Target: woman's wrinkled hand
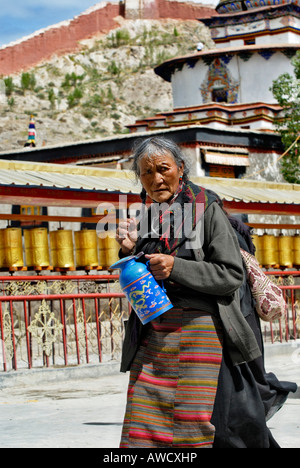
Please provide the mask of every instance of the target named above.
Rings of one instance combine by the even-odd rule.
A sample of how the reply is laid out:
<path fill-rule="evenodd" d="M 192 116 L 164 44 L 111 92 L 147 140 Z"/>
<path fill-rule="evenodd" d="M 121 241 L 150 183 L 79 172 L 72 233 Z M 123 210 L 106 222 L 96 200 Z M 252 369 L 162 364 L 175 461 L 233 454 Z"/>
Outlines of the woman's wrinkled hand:
<path fill-rule="evenodd" d="M 116 231 L 116 241 L 120 244 L 123 254 L 128 255 L 132 253 L 134 249 L 137 239 L 137 223 L 135 218 L 131 218 L 121 222 L 120 223 Z"/>
<path fill-rule="evenodd" d="M 161 254 L 150 254 L 145 256 L 149 261 L 150 269 L 153 275 L 156 280 L 163 280 L 167 279 L 170 275 L 172 271 L 174 264 L 174 257 L 169 255 Z"/>

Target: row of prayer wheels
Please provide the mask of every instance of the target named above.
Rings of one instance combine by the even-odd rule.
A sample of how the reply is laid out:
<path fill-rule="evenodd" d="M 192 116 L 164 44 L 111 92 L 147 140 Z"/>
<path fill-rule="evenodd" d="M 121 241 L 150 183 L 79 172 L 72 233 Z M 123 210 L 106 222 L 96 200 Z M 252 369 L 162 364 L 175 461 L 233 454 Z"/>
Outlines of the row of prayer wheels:
<path fill-rule="evenodd" d="M 118 260 L 119 245 L 110 232 L 104 239 L 98 237 L 96 230 L 86 230 L 76 231 L 60 229 L 49 233 L 46 228 L 37 228 L 24 230 L 24 248 L 21 228 L 0 229 L 0 269 L 25 267 L 33 268 L 52 268 L 66 270 L 73 270 L 83 268 L 95 269 L 99 267 L 105 270 Z M 266 268 L 300 268 L 300 235 L 290 236 L 265 234 L 261 236 L 253 235 L 253 241 L 256 247 L 256 256 L 260 264 Z"/>
<path fill-rule="evenodd" d="M 76 268 L 97 269 L 97 268 L 106 269 L 118 260 L 119 245 L 114 237 L 108 235 L 104 239 L 98 238 L 96 230 L 85 230 L 74 232 L 71 230 L 60 229 L 49 233 L 46 228 L 37 228 L 24 230 L 24 248 L 23 243 L 22 228 L 7 228 L 5 229 L 0 229 L 0 269 L 26 267 L 43 269 L 50 269 L 75 270 Z"/>
<path fill-rule="evenodd" d="M 265 234 L 261 236 L 255 235 L 253 236 L 253 241 L 256 247 L 256 258 L 263 267 L 268 268 L 300 268 L 300 235 L 290 236 L 281 235 L 277 236 Z"/>

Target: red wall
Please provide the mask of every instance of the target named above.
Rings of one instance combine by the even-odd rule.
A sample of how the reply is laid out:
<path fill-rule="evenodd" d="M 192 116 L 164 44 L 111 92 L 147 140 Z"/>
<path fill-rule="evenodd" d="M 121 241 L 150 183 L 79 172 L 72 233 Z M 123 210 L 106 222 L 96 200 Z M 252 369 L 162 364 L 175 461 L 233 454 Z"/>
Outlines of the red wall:
<path fill-rule="evenodd" d="M 187 20 L 191 19 L 193 20 L 202 18 L 209 17 L 216 13 L 215 9 L 212 7 L 203 6 L 203 5 L 191 2 L 166 0 L 145 0 L 144 7 L 143 11 L 139 13 L 137 12 L 130 12 L 129 18 L 157 19 L 168 19 L 166 18 Z"/>
<path fill-rule="evenodd" d="M 199 4 L 191 3 L 163 0 L 156 0 L 158 5 L 159 13 L 159 18 L 169 18 L 186 20 L 191 19 L 198 19 L 202 18 L 209 17 L 216 13 L 214 8 L 211 8 L 200 5 Z"/>
<path fill-rule="evenodd" d="M 121 8 L 118 4 L 107 4 L 104 8 L 94 11 L 87 15 L 82 15 L 72 20 L 68 26 L 62 26 L 58 28 L 53 28 L 20 43 L 0 50 L 0 75 L 6 76 L 32 67 L 44 60 L 48 60 L 53 54 L 61 54 L 73 52 L 78 48 L 78 41 L 100 32 L 106 32 L 119 26 L 119 24 L 113 19 L 122 13 Z"/>
<path fill-rule="evenodd" d="M 124 4 L 107 4 L 106 6 L 91 13 L 86 15 L 82 15 L 70 21 L 69 26 L 62 26 L 58 28 L 53 28 L 20 43 L 0 50 L 0 75 L 7 76 L 30 68 L 45 60 L 49 60 L 54 53 L 59 55 L 76 51 L 78 48 L 78 41 L 94 35 L 98 33 L 104 33 L 120 26 L 114 19 L 117 16 L 125 16 Z M 154 0 L 154 8 L 149 9 L 145 8 L 143 15 L 144 19 L 160 18 L 189 19 L 196 19 L 211 16 L 216 10 L 195 4 L 180 2 L 174 2 L 167 0 Z"/>

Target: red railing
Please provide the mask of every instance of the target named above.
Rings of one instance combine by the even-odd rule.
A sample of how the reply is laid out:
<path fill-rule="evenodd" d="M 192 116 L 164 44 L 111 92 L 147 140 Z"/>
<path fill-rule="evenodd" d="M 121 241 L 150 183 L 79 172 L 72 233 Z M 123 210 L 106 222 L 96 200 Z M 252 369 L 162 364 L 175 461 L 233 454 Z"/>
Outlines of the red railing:
<path fill-rule="evenodd" d="M 276 320 L 268 324 L 262 321 L 262 326 L 265 342 L 269 342 L 274 343 L 274 342 L 293 341 L 300 338 L 300 304 L 299 300 L 300 296 L 300 271 L 291 271 L 288 270 L 284 271 L 267 271 L 266 274 L 270 276 L 275 283 L 282 289 L 288 307 L 286 316 L 281 320 Z"/>
<path fill-rule="evenodd" d="M 24 368 L 63 366 L 104 362 L 120 358 L 124 332 L 124 320 L 128 319 L 129 309 L 127 301 L 119 286 L 117 275 L 108 275 L 90 274 L 92 275 L 52 276 L 0 276 L 0 371 L 16 370 Z M 268 272 L 282 289 L 288 304 L 288 311 L 284 320 L 267 323 L 262 321 L 262 328 L 265 340 L 270 342 L 295 340 L 300 338 L 300 310 L 299 305 L 300 285 L 295 283 L 300 282 L 300 272 Z"/>
<path fill-rule="evenodd" d="M 118 285 L 118 275 L 93 275 L 75 276 L 28 276 L 0 277 L 0 363 L 3 371 L 44 366 L 63 366 L 95 362 L 103 362 L 120 356 L 124 332 L 124 321 L 128 316 L 128 304 Z"/>

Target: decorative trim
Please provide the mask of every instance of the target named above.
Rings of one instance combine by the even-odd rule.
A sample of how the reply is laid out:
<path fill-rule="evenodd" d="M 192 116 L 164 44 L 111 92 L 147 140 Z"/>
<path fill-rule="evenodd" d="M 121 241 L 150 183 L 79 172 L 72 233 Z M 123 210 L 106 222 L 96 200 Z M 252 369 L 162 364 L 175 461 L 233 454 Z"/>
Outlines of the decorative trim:
<path fill-rule="evenodd" d="M 234 34 L 230 34 L 230 40 L 236 40 L 240 39 L 244 40 L 251 39 L 256 37 L 265 36 L 267 31 L 267 36 L 274 36 L 289 32 L 299 34 L 299 29 L 289 26 L 286 27 L 274 29 L 272 30 L 268 27 L 262 30 L 253 32 L 248 31 L 243 33 Z M 224 36 L 217 38 L 218 37 L 213 37 L 214 42 L 217 44 L 228 43 L 229 39 L 228 35 L 225 34 Z"/>
<path fill-rule="evenodd" d="M 252 57 L 253 53 L 248 51 L 242 51 L 237 54 L 244 62 L 247 62 Z"/>
<path fill-rule="evenodd" d="M 206 66 L 207 64 L 208 68 L 214 61 L 215 58 L 211 56 L 203 56 L 202 59 Z"/>
<path fill-rule="evenodd" d="M 236 1 L 228 0 L 222 0 L 216 8 L 216 11 L 221 15 L 240 13 L 243 12 L 245 6 L 247 10 L 245 14 L 250 14 L 258 8 L 261 8 L 289 6 L 294 3 L 296 8 L 298 5 L 298 0 L 246 0 L 243 2 L 240 0 Z"/>
<path fill-rule="evenodd" d="M 28 327 L 28 331 L 35 337 L 36 337 L 38 342 L 47 356 L 50 356 L 52 351 L 52 346 L 59 338 L 60 334 L 64 327 L 57 319 L 54 312 L 52 312 L 49 306 L 44 299 L 38 311 L 35 315 L 34 319 Z"/>
<path fill-rule="evenodd" d="M 266 60 L 268 60 L 273 56 L 274 52 L 275 51 L 269 50 L 260 50 L 262 51 L 258 51 L 258 54 Z"/>
<path fill-rule="evenodd" d="M 285 50 L 281 50 L 280 52 L 285 55 L 288 59 L 291 59 L 296 55 L 297 51 L 295 50 L 287 49 L 283 49 Z"/>
<path fill-rule="evenodd" d="M 187 60 L 187 65 L 188 67 L 193 69 L 197 63 L 198 61 L 198 59 L 196 58 L 192 58 Z"/>
<path fill-rule="evenodd" d="M 232 59 L 234 55 L 233 54 L 229 54 L 229 53 L 221 57 L 221 60 L 226 64 L 224 65 L 228 65 Z"/>
<path fill-rule="evenodd" d="M 227 93 L 228 98 L 227 102 L 232 104 L 237 102 L 238 96 L 239 82 L 235 81 L 231 76 L 229 71 L 224 63 L 217 57 L 210 66 L 207 75 L 207 77 L 201 85 L 200 89 L 202 96 L 203 102 L 206 103 L 212 101 L 211 95 L 218 82 L 219 82 Z"/>
<path fill-rule="evenodd" d="M 254 8 L 246 11 L 242 11 L 237 14 L 228 13 L 228 15 L 223 14 L 215 16 L 208 18 L 204 18 L 200 21 L 206 24 L 210 29 L 217 28 L 226 24 L 231 25 L 243 24 L 256 21 L 261 20 L 268 18 L 272 19 L 288 15 L 292 15 L 296 17 L 300 17 L 300 10 L 299 6 L 294 3 L 288 3 L 284 5 L 276 5 L 275 8 L 272 4 L 268 7 L 258 8 L 260 9 Z"/>

